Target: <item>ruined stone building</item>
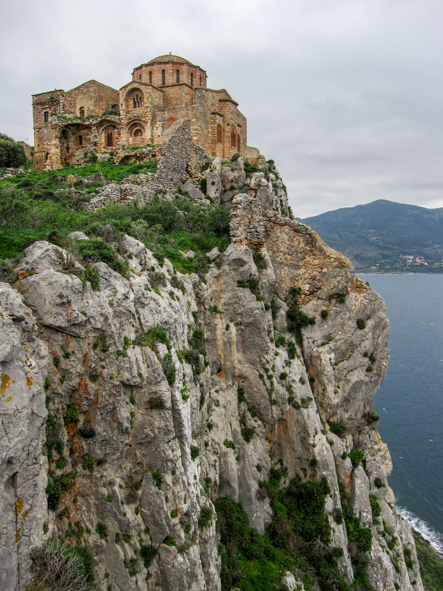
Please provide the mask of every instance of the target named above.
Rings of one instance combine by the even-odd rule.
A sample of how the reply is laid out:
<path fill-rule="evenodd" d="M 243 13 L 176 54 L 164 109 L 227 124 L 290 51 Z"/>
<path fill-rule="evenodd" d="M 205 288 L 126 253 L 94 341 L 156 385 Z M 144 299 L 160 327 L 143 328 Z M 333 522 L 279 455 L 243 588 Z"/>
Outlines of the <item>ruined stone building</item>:
<path fill-rule="evenodd" d="M 118 90 L 93 80 L 87 82 L 69 91 L 57 90 L 33 95 L 33 113 L 35 144 L 34 167 L 40 171 L 69 165 L 78 161 L 77 153 L 91 146 L 98 153 L 109 152 L 121 147 L 132 147 L 158 143 L 162 135 L 175 121 L 186 118 L 190 120 L 193 143 L 203 147 L 206 153 L 215 157 L 229 158 L 235 153 L 245 154 L 247 143 L 247 120 L 238 109 L 238 103 L 234 101 L 226 90 L 215 90 L 207 88 L 207 74 L 203 69 L 178 56 L 170 54 L 158 57 L 133 69 L 131 81 Z"/>

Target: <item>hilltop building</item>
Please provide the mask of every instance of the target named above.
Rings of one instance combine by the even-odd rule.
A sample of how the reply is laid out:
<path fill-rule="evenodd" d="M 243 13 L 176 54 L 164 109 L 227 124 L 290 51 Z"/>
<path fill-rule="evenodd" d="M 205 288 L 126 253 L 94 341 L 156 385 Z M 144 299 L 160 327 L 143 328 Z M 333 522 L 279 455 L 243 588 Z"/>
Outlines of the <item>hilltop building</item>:
<path fill-rule="evenodd" d="M 175 121 L 187 118 L 191 123 L 192 141 L 214 157 L 229 158 L 235 153 L 245 154 L 247 143 L 247 120 L 238 109 L 238 103 L 234 101 L 226 90 L 215 90 L 207 88 L 207 74 L 203 69 L 178 56 L 170 54 L 158 57 L 133 69 L 131 81 L 118 90 L 93 80 L 87 82 L 69 91 L 57 90 L 33 95 L 33 111 L 35 146 L 34 167 L 40 171 L 66 166 L 78 161 L 77 153 L 91 147 L 98 153 L 109 152 L 122 147 L 131 147 L 157 144 L 164 133 Z"/>

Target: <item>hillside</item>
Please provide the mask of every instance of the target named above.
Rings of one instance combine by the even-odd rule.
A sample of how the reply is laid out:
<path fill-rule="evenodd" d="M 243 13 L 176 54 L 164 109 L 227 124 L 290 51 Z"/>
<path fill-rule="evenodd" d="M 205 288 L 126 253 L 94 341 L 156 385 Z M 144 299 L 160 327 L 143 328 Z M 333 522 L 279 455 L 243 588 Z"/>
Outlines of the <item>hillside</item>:
<path fill-rule="evenodd" d="M 302 220 L 306 224 L 313 228 L 328 245 L 346 255 L 352 261 L 357 271 L 376 271 L 395 272 L 402 271 L 425 272 L 443 272 L 443 209 L 428 209 L 416 206 L 396 203 L 385 200 L 378 200 L 369 204 L 340 209 Z"/>

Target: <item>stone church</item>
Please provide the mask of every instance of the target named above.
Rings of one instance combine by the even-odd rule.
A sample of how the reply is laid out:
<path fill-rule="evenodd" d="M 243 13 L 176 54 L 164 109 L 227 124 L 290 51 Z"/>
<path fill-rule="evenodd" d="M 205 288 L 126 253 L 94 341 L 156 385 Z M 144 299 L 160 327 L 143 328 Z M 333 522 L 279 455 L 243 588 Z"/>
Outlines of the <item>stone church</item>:
<path fill-rule="evenodd" d="M 208 155 L 229 159 L 234 153 L 247 154 L 247 120 L 238 109 L 238 105 L 225 89 L 217 90 L 207 88 L 207 74 L 203 69 L 178 56 L 170 54 L 158 57 L 135 68 L 130 82 L 117 90 L 93 80 L 87 82 L 69 91 L 57 90 L 33 95 L 34 143 L 35 147 L 34 168 L 40 171 L 67 166 L 78 161 L 77 153 L 90 147 L 100 154 L 123 148 L 157 144 L 164 133 L 176 120 L 190 119 L 192 139 L 194 143 L 201 146 Z"/>

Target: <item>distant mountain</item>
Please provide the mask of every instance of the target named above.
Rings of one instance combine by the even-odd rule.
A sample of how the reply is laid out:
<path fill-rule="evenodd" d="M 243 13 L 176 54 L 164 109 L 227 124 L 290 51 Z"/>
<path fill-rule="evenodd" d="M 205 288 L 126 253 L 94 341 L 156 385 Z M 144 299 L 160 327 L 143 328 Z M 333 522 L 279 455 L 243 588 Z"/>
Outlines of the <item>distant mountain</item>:
<path fill-rule="evenodd" d="M 443 272 L 443 208 L 430 209 L 382 200 L 378 200 L 369 204 L 335 210 L 313 217 L 300 220 L 314 229 L 329 246 L 345 254 L 359 271 L 377 271 L 392 272 L 401 271 L 428 272 Z"/>

